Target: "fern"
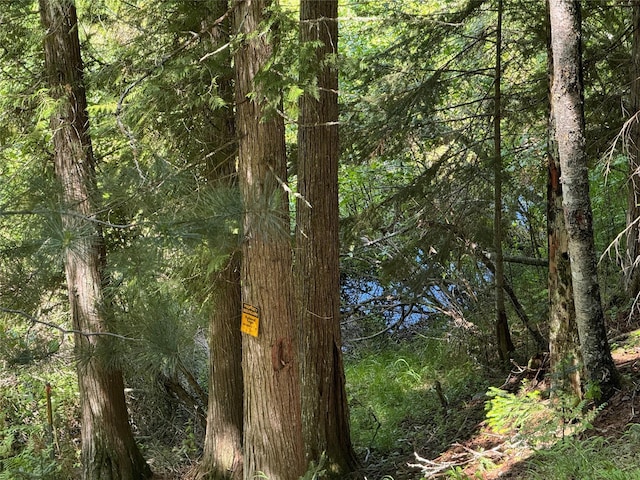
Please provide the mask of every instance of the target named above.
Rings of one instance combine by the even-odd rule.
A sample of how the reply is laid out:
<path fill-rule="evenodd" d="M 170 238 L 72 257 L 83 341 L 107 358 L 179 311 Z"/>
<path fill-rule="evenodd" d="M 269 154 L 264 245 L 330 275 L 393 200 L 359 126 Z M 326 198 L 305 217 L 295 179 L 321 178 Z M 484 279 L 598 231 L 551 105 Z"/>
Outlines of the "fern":
<path fill-rule="evenodd" d="M 490 387 L 487 394 L 490 399 L 487 403 L 487 419 L 488 425 L 498 433 L 506 433 L 511 430 L 529 430 L 532 426 L 536 431 L 547 409 L 542 401 L 541 392 L 536 390 L 526 393 L 522 398 L 495 387 Z"/>
<path fill-rule="evenodd" d="M 486 404 L 488 425 L 498 433 L 504 434 L 512 432 L 519 436 L 524 437 L 533 445 L 545 443 L 560 437 L 581 432 L 591 427 L 594 420 L 604 407 L 604 405 L 593 408 L 588 408 L 593 403 L 588 397 L 576 403 L 573 397 L 558 396 L 552 401 L 543 399 L 541 391 L 535 390 L 519 395 L 512 394 L 491 386 L 487 394 L 490 399 Z"/>
<path fill-rule="evenodd" d="M 50 448 L 38 451 L 31 445 L 23 449 L 15 455 L 4 458 L 0 458 L 0 480 L 16 480 L 29 479 L 52 480 L 60 478 L 60 467 L 52 457 Z"/>

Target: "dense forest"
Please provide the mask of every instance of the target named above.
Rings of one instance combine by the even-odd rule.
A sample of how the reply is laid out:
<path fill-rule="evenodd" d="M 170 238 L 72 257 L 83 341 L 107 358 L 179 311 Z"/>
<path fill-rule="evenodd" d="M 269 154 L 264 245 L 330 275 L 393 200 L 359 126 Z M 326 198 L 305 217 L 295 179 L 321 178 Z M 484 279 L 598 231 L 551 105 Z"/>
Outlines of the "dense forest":
<path fill-rule="evenodd" d="M 122 480 L 147 479 L 236 480 L 484 478 L 640 478 L 640 397 L 640 121 L 640 0 L 37 0 L 0 0 L 0 480 L 43 479 Z"/>

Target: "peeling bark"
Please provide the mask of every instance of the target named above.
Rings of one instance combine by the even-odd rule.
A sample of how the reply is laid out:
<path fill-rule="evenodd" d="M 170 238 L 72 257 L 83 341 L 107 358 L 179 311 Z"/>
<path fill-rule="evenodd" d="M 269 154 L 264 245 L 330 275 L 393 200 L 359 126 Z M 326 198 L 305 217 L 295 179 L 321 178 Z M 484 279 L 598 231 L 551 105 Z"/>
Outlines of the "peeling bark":
<path fill-rule="evenodd" d="M 581 47 L 581 27 L 580 4 L 577 0 L 550 0 L 551 42 L 553 58 L 552 110 L 560 165 L 562 174 L 563 210 L 567 231 L 576 318 L 582 355 L 587 375 L 587 381 L 598 386 L 601 392 L 601 400 L 607 400 L 619 386 L 619 376 L 611 355 L 608 343 L 597 275 L 597 263 L 594 243 L 585 140 Z"/>

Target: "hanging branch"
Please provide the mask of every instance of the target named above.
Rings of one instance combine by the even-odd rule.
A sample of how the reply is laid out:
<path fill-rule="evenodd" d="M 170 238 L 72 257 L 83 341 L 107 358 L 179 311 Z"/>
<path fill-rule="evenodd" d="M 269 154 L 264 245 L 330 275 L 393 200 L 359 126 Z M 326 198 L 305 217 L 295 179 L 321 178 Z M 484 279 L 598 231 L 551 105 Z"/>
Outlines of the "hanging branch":
<path fill-rule="evenodd" d="M 410 307 L 408 311 L 404 310 L 405 305 L 401 305 L 402 312 L 400 318 L 382 330 L 370 335 L 356 338 L 348 340 L 351 342 L 356 342 L 373 339 L 385 333 L 402 324 L 413 310 L 415 304 L 410 304 L 409 307 Z"/>
<path fill-rule="evenodd" d="M 0 306 L 0 312 L 22 316 L 31 322 L 35 324 L 43 325 L 50 328 L 56 329 L 65 335 L 72 334 L 78 334 L 86 337 L 97 336 L 106 336 L 118 338 L 123 340 L 138 341 L 141 340 L 109 332 L 86 332 L 74 329 L 67 329 L 53 323 L 41 320 L 21 310 L 7 308 Z"/>
<path fill-rule="evenodd" d="M 476 258 L 485 265 L 490 272 L 495 276 L 495 266 L 489 255 L 486 254 L 479 245 L 466 238 L 461 229 L 452 224 L 446 224 L 435 222 L 427 222 L 428 227 L 439 228 L 448 231 L 455 235 Z M 519 301 L 512 287 L 505 280 L 502 287 L 504 291 L 509 297 L 515 310 L 521 321 L 534 339 L 538 347 L 543 351 L 548 351 L 548 342 L 539 331 L 534 329 L 522 305 Z"/>

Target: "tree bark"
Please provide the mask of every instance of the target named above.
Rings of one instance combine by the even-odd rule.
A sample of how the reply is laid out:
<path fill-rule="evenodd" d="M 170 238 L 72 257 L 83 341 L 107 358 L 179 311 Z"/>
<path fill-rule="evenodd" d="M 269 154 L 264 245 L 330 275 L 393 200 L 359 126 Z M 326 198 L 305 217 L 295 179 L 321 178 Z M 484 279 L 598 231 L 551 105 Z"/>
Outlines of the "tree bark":
<path fill-rule="evenodd" d="M 548 157 L 547 217 L 548 233 L 549 268 L 548 276 L 550 341 L 549 345 L 553 387 L 555 391 L 571 393 L 581 397 L 581 369 L 582 359 L 578 331 L 576 323 L 571 274 L 571 264 L 569 260 L 568 237 L 562 207 L 562 185 L 560 179 L 560 166 L 554 153 L 555 149 L 550 145 Z M 553 126 L 549 130 L 553 133 Z"/>
<path fill-rule="evenodd" d="M 234 10 L 235 28 L 243 38 L 235 56 L 236 80 L 236 125 L 239 142 L 238 179 L 244 207 L 242 252 L 243 262 L 241 277 L 243 302 L 257 309 L 259 319 L 258 336 L 243 334 L 242 361 L 244 380 L 244 479 L 250 480 L 261 474 L 280 480 L 297 480 L 305 472 L 301 418 L 299 374 L 292 275 L 292 259 L 288 197 L 281 183 L 287 179 L 283 118 L 269 107 L 266 85 L 255 77 L 265 69 L 273 53 L 273 31 L 258 34 L 264 26 L 270 2 L 263 0 L 240 1 Z"/>
<path fill-rule="evenodd" d="M 640 112 L 640 0 L 631 0 L 633 36 L 632 45 L 630 96 L 630 110 L 633 120 L 630 125 L 630 129 L 628 142 L 629 174 L 626 246 L 626 256 L 623 260 L 623 265 L 625 276 L 625 285 L 627 293 L 630 298 L 636 298 L 640 292 L 640 225 L 638 221 L 640 217 L 640 120 L 638 116 Z"/>
<path fill-rule="evenodd" d="M 107 357 L 112 353 L 107 335 L 100 335 L 108 332 L 107 315 L 108 304 L 103 293 L 105 251 L 101 228 L 94 220 L 97 209 L 97 192 L 94 161 L 89 134 L 86 96 L 84 88 L 76 12 L 73 0 L 40 0 L 41 21 L 46 31 L 44 43 L 46 68 L 51 96 L 58 104 L 50 120 L 53 137 L 55 171 L 62 190 L 62 222 L 68 241 L 64 247 L 64 261 L 73 327 L 78 333 L 74 335 L 81 408 L 82 476 L 84 480 L 135 480 L 151 477 L 151 472 L 135 443 L 128 421 L 122 374 Z"/>
<path fill-rule="evenodd" d="M 548 133 L 548 146 L 547 221 L 549 266 L 548 271 L 549 313 L 549 325 L 550 329 L 549 340 L 550 363 L 553 390 L 559 393 L 571 393 L 581 398 L 581 377 L 582 361 L 578 331 L 576 323 L 567 232 L 562 205 L 563 198 L 560 166 L 555 131 L 553 104 L 549 90 L 550 102 Z M 548 60 L 549 88 L 553 83 L 553 59 L 549 29 L 548 34 Z M 549 6 L 547 1 L 547 16 Z"/>
<path fill-rule="evenodd" d="M 242 446 L 243 418 L 242 340 L 240 330 L 240 319 L 242 307 L 240 279 L 241 262 L 239 253 L 232 252 L 226 266 L 220 271 L 214 273 L 212 311 L 209 323 L 209 388 L 206 433 L 202 459 L 199 466 L 198 478 L 202 480 L 241 480 L 243 475 L 242 466 L 243 457 Z M 230 55 L 225 51 L 219 54 L 218 91 L 226 106 L 217 110 L 211 119 L 211 140 L 212 150 L 207 163 L 206 176 L 211 186 L 237 186 L 237 174 L 236 169 L 237 147 L 233 114 L 233 74 Z M 213 26 L 211 31 L 212 51 L 229 42 L 229 21 L 224 21 Z M 213 21 L 223 18 L 228 8 L 228 1 L 215 0 L 210 3 L 212 8 L 211 17 Z"/>
<path fill-rule="evenodd" d="M 612 359 L 608 343 L 597 275 L 597 265 L 594 242 L 585 141 L 581 47 L 581 25 L 580 2 L 575 0 L 550 0 L 551 40 L 553 59 L 552 107 L 562 176 L 563 208 L 567 231 L 577 325 L 582 353 L 588 381 L 600 389 L 600 400 L 607 400 L 619 386 L 619 376 Z"/>
<path fill-rule="evenodd" d="M 340 308 L 338 173 L 338 72 L 334 63 L 338 45 L 338 0 L 302 0 L 300 4 L 300 40 L 301 84 L 311 83 L 317 78 L 318 97 L 306 91 L 300 99 L 298 134 L 298 194 L 296 213 L 296 273 L 300 328 L 302 415 L 306 460 L 318 463 L 322 455 L 326 456 L 326 467 L 332 474 L 345 475 L 356 467 L 357 463 L 350 439 L 349 417 L 341 345 Z"/>
<path fill-rule="evenodd" d="M 504 279 L 504 265 L 502 245 L 502 173 L 501 128 L 501 87 L 502 65 L 501 61 L 502 47 L 502 0 L 498 0 L 497 12 L 498 16 L 496 35 L 496 57 L 494 85 L 494 219 L 494 230 L 495 268 L 494 276 L 495 288 L 496 322 L 496 337 L 499 357 L 502 362 L 507 362 L 515 348 L 511 338 L 505 304 Z"/>
<path fill-rule="evenodd" d="M 218 274 L 214 287 L 214 309 L 210 319 L 209 336 L 210 355 L 209 392 L 209 400 L 207 414 L 207 425 L 203 455 L 199 469 L 198 478 L 210 480 L 238 480 L 242 478 L 242 372 L 241 368 L 242 354 L 242 344 L 240 330 L 241 298 L 240 285 L 240 263 L 238 255 L 233 255 L 224 270 Z"/>

